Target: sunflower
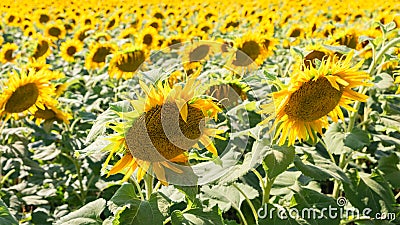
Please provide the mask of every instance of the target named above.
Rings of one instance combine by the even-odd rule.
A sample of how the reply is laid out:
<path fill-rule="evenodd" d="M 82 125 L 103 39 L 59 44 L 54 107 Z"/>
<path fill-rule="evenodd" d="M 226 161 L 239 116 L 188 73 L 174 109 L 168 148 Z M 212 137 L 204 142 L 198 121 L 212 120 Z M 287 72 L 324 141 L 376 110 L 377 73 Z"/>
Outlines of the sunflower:
<path fill-rule="evenodd" d="M 136 28 L 132 27 L 130 27 L 125 29 L 119 34 L 118 39 L 128 39 L 135 36 L 138 32 Z"/>
<path fill-rule="evenodd" d="M 65 26 L 64 28 L 63 24 L 57 23 L 53 23 L 55 24 L 48 24 L 46 25 L 45 34 L 48 37 L 53 40 L 63 39 L 65 37 L 66 33 Z"/>
<path fill-rule="evenodd" d="M 305 49 L 307 52 L 304 56 L 303 60 L 300 64 L 299 68 L 303 70 L 305 66 L 306 67 L 309 68 L 311 64 L 315 69 L 316 65 L 316 60 L 322 61 L 328 59 L 328 57 L 332 57 L 332 60 L 337 60 L 338 58 L 335 52 L 331 51 L 327 49 L 321 44 L 313 44 L 306 46 Z"/>
<path fill-rule="evenodd" d="M 227 75 L 222 78 L 218 78 L 214 79 L 210 84 L 206 94 L 211 96 L 220 102 L 220 104 L 227 108 L 239 104 L 240 100 L 245 101 L 248 97 L 248 93 L 251 89 L 247 84 L 243 83 L 242 79 L 235 74 L 233 73 Z"/>
<path fill-rule="evenodd" d="M 47 58 L 51 53 L 51 48 L 50 48 L 52 45 L 51 41 L 47 38 L 40 36 L 38 36 L 36 42 L 36 46 L 32 55 L 31 54 L 31 59 L 37 61 L 39 61 Z"/>
<path fill-rule="evenodd" d="M 7 120 L 12 117 L 18 119 L 20 114 L 28 115 L 28 111 L 33 114 L 39 109 L 45 110 L 44 105 L 56 105 L 58 101 L 52 98 L 55 94 L 55 89 L 50 81 L 54 77 L 49 77 L 47 73 L 43 71 L 35 72 L 32 68 L 27 74 L 24 70 L 19 74 L 15 71 L 11 74 L 9 74 L 9 79 L 6 83 L 7 85 L 1 94 L 0 103 L 0 117 L 5 115 Z"/>
<path fill-rule="evenodd" d="M 78 40 L 82 42 L 88 37 L 90 36 L 89 30 L 90 32 L 92 29 L 92 27 L 87 25 L 81 28 L 77 31 L 76 31 L 74 35 L 74 39 Z"/>
<path fill-rule="evenodd" d="M 118 26 L 119 24 L 119 20 L 120 20 L 118 16 L 119 15 L 113 15 L 115 16 L 111 16 L 106 22 L 105 27 L 106 30 L 112 30 Z"/>
<path fill-rule="evenodd" d="M 83 49 L 83 43 L 78 41 L 74 39 L 70 39 L 62 43 L 60 49 L 61 57 L 68 62 L 74 62 L 75 60 L 74 55 L 79 52 Z"/>
<path fill-rule="evenodd" d="M 29 118 L 36 121 L 34 122 L 38 125 L 44 121 L 48 121 L 52 122 L 55 121 L 59 123 L 62 123 L 69 124 L 69 120 L 72 119 L 72 115 L 59 109 L 55 106 L 52 106 L 44 105 L 44 109 L 40 109 L 40 108 Z"/>
<path fill-rule="evenodd" d="M 397 76 L 394 83 L 396 84 L 400 84 L 400 76 Z M 400 86 L 399 86 L 395 94 L 400 94 Z"/>
<path fill-rule="evenodd" d="M 111 142 L 104 150 L 111 151 L 102 168 L 106 167 L 115 153 L 120 152 L 123 156 L 111 169 L 108 174 L 124 173 L 125 175 L 122 181 L 127 181 L 138 167 L 137 180 L 140 182 L 147 171 L 153 171 L 155 175 L 163 184 L 167 184 L 166 167 L 176 173 L 182 173 L 183 171 L 176 167 L 173 163 L 180 163 L 187 164 L 188 160 L 188 150 L 195 148 L 201 149 L 199 143 L 203 146 L 217 158 L 218 153 L 210 137 L 225 139 L 219 135 L 223 131 L 213 128 L 206 127 L 207 122 L 213 118 L 216 119 L 218 113 L 222 111 L 210 98 L 200 98 L 201 93 L 197 93 L 197 87 L 201 84 L 193 79 L 189 79 L 185 86 L 177 85 L 171 87 L 166 83 L 159 82 L 154 86 L 147 86 L 142 83 L 140 84 L 147 97 L 130 101 L 135 110 L 135 115 L 133 119 L 127 118 L 125 124 L 117 124 L 113 129 L 118 132 L 107 139 Z"/>
<path fill-rule="evenodd" d="M 140 44 L 142 44 L 148 48 L 146 49 L 152 49 L 157 46 L 159 37 L 158 31 L 155 28 L 151 27 L 146 27 L 137 34 L 139 34 L 135 40 L 135 43 Z"/>
<path fill-rule="evenodd" d="M 360 101 L 365 102 L 368 97 L 351 89 L 361 86 L 372 86 L 366 81 L 370 78 L 368 74 L 359 70 L 363 61 L 352 67 L 350 62 L 354 53 L 352 52 L 337 62 L 330 57 L 322 61 L 318 68 L 314 67 L 311 63 L 310 67 L 305 67 L 304 71 L 299 70 L 295 72 L 288 87 L 272 94 L 273 98 L 273 104 L 268 104 L 263 106 L 262 113 L 274 113 L 275 118 L 274 127 L 277 129 L 274 137 L 275 141 L 280 135 L 279 144 L 283 145 L 288 138 L 288 145 L 293 145 L 296 140 L 296 136 L 300 141 L 307 140 L 309 136 L 313 141 L 315 137 L 315 131 L 322 134 L 322 129 L 328 127 L 328 117 L 329 115 L 333 122 L 337 122 L 339 118 L 344 121 L 343 113 L 340 106 L 349 111 L 355 111 L 349 104 L 355 101 Z M 261 123 L 267 122 L 270 118 Z"/>
<path fill-rule="evenodd" d="M 331 43 L 334 44 L 344 45 L 345 46 L 352 49 L 356 49 L 358 42 L 358 34 L 357 36 L 358 31 L 354 28 L 348 28 L 350 29 L 340 30 L 336 30 L 331 40 Z"/>
<path fill-rule="evenodd" d="M 149 55 L 147 50 L 137 46 L 133 46 L 129 44 L 129 46 L 123 46 L 124 51 L 119 52 L 114 55 L 110 62 L 109 67 L 109 72 L 110 77 L 113 77 L 119 79 L 122 77 L 125 79 L 129 79 L 133 77 L 133 75 L 137 72 L 139 68 Z"/>
<path fill-rule="evenodd" d="M 168 48 L 170 50 L 176 50 L 180 49 L 185 41 L 186 40 L 186 36 L 182 34 L 178 34 L 174 35 L 171 35 L 168 37 L 166 39 L 163 43 L 163 48 Z"/>
<path fill-rule="evenodd" d="M 206 60 L 213 54 L 217 51 L 219 50 L 220 44 L 208 41 L 194 41 L 187 45 L 186 47 L 186 44 L 185 47 L 182 59 L 183 63 L 200 62 Z"/>
<path fill-rule="evenodd" d="M 100 68 L 104 67 L 106 61 L 106 57 L 111 54 L 115 52 L 118 48 L 115 44 L 109 43 L 95 43 L 91 45 L 90 50 L 90 51 L 86 57 L 85 64 L 86 69 L 91 69 Z"/>
<path fill-rule="evenodd" d="M 266 46 L 263 42 L 260 35 L 249 32 L 239 39 L 235 40 L 235 46 L 237 50 L 235 52 L 231 62 L 229 64 L 234 67 L 245 67 L 257 65 L 261 65 L 267 56 L 268 52 Z"/>
<path fill-rule="evenodd" d="M 0 53 L 0 62 L 4 63 L 4 64 L 8 62 L 10 63 L 14 62 L 18 55 L 15 54 L 15 52 L 18 48 L 18 46 L 14 43 L 6 43 L 6 44 L 2 46 Z"/>

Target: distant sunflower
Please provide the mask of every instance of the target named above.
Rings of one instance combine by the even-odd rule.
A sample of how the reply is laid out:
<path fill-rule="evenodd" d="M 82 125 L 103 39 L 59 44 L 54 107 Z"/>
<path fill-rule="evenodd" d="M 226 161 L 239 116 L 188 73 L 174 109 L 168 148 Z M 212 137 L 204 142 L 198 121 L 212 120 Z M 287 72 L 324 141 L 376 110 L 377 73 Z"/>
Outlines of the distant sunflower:
<path fill-rule="evenodd" d="M 255 34 L 251 33 L 247 33 L 242 37 L 236 40 L 235 41 L 235 46 L 237 49 L 232 59 L 231 65 L 235 67 L 247 67 L 252 65 L 261 65 L 267 56 L 268 52 L 266 46 L 263 42 L 260 35 Z"/>
<path fill-rule="evenodd" d="M 152 49 L 157 46 L 159 37 L 158 31 L 154 28 L 152 27 L 149 27 L 145 28 L 138 33 L 139 34 L 137 37 L 138 42 L 137 43 L 142 44 L 148 48 L 148 49 Z M 136 39 L 135 42 L 136 43 Z"/>
<path fill-rule="evenodd" d="M 52 122 L 55 121 L 59 123 L 62 123 L 69 124 L 69 120 L 72 119 L 72 115 L 57 108 L 58 107 L 45 105 L 43 110 L 39 108 L 30 118 L 31 120 L 35 120 L 35 123 L 38 125 L 44 121 L 48 121 Z"/>
<path fill-rule="evenodd" d="M 135 119 L 128 119 L 125 124 L 117 124 L 114 129 L 117 133 L 107 139 L 111 142 L 106 148 L 110 153 L 104 164 L 104 168 L 106 167 L 115 153 L 120 152 L 123 156 L 111 169 L 108 174 L 124 173 L 125 175 L 122 181 L 127 181 L 138 167 L 137 178 L 138 182 L 142 179 L 147 171 L 153 171 L 155 175 L 163 184 L 167 184 L 168 180 L 164 169 L 168 168 L 176 173 L 182 173 L 182 171 L 173 164 L 180 163 L 186 164 L 188 161 L 188 150 L 192 148 L 200 148 L 199 143 L 203 146 L 216 157 L 218 153 L 210 137 L 212 137 L 224 139 L 218 135 L 223 132 L 214 128 L 207 128 L 206 123 L 213 118 L 216 119 L 218 113 L 222 111 L 210 98 L 200 98 L 201 93 L 197 93 L 197 86 L 202 85 L 193 79 L 189 79 L 185 86 L 175 85 L 171 88 L 168 84 L 159 82 L 154 86 L 149 87 L 141 83 L 142 88 L 146 94 L 146 97 L 131 101 L 136 113 Z M 176 121 L 172 118 L 166 118 L 161 121 L 161 116 L 172 117 L 178 116 Z"/>
<path fill-rule="evenodd" d="M 298 137 L 299 141 L 306 140 L 310 137 L 313 141 L 315 137 L 315 132 L 322 134 L 322 129 L 328 127 L 328 115 L 336 123 L 339 118 L 344 122 L 344 116 L 341 107 L 349 111 L 355 111 L 350 105 L 355 101 L 360 101 L 365 102 L 368 97 L 351 89 L 361 86 L 371 86 L 367 82 L 370 78 L 368 74 L 359 70 L 363 62 L 360 62 L 352 68 L 350 62 L 354 53 L 352 51 L 344 60 L 334 61 L 331 57 L 322 61 L 317 69 L 312 64 L 303 71 L 300 70 L 296 71 L 290 82 L 289 87 L 272 94 L 273 98 L 273 105 L 269 104 L 265 105 L 261 113 L 271 113 L 275 111 L 275 119 L 274 126 L 276 129 L 274 140 L 280 136 L 278 144 L 283 145 L 288 138 L 288 145 L 293 145 Z"/>
<path fill-rule="evenodd" d="M 191 43 L 187 45 L 189 46 L 185 46 L 185 47 L 182 60 L 184 63 L 191 62 L 198 62 L 206 60 L 213 54 L 217 51 L 219 50 L 220 44 L 212 43 L 214 42 L 200 41 L 194 41 Z"/>
<path fill-rule="evenodd" d="M 166 38 L 166 39 L 163 44 L 163 48 L 169 48 L 171 50 L 178 50 L 186 40 L 186 36 L 185 36 L 182 34 L 175 34 L 177 35 L 172 35 Z"/>
<path fill-rule="evenodd" d="M 17 60 L 18 55 L 15 54 L 15 52 L 18 48 L 18 46 L 14 43 L 6 43 L 6 44 L 2 46 L 0 53 L 0 62 L 4 63 L 4 64 L 8 62 L 11 63 L 15 61 L 16 58 Z"/>
<path fill-rule="evenodd" d="M 61 57 L 68 62 L 74 62 L 75 60 L 74 56 L 83 49 L 83 43 L 80 42 L 74 39 L 70 39 L 62 43 L 60 49 Z"/>
<path fill-rule="evenodd" d="M 113 15 L 115 16 L 111 16 L 106 22 L 105 27 L 106 30 L 112 30 L 118 26 L 119 24 L 119 20 L 120 22 L 118 15 Z"/>
<path fill-rule="evenodd" d="M 85 26 L 76 31 L 74 35 L 74 39 L 78 40 L 82 42 L 88 37 L 90 36 L 90 32 L 92 29 L 92 27 L 90 26 Z"/>
<path fill-rule="evenodd" d="M 45 31 L 45 35 L 53 40 L 63 39 L 65 37 L 66 33 L 65 26 L 64 28 L 63 24 L 54 23 L 52 24 L 47 24 L 46 27 Z"/>
<path fill-rule="evenodd" d="M 38 37 L 36 41 L 36 46 L 32 55 L 31 54 L 31 58 L 37 61 L 45 59 L 51 54 L 51 48 L 50 48 L 52 45 L 51 41 L 47 38 L 39 36 Z"/>
<path fill-rule="evenodd" d="M 85 64 L 86 69 L 91 69 L 100 68 L 104 67 L 106 61 L 106 57 L 111 54 L 115 52 L 118 48 L 115 44 L 109 43 L 95 43 L 90 47 L 90 51 L 86 57 Z"/>
<path fill-rule="evenodd" d="M 123 47 L 124 50 L 113 55 L 113 57 L 110 62 L 109 67 L 109 73 L 110 77 L 113 77 L 119 79 L 121 78 L 128 79 L 132 78 L 139 68 L 141 64 L 145 61 L 148 55 L 148 51 L 140 47 L 131 46 L 129 47 Z"/>
<path fill-rule="evenodd" d="M 336 30 L 331 40 L 331 43 L 334 44 L 344 45 L 345 46 L 352 49 L 356 49 L 358 42 L 358 31 L 354 28 L 348 28 L 350 29 L 340 30 Z"/>
<path fill-rule="evenodd" d="M 308 51 L 304 56 L 304 57 L 303 61 L 299 64 L 301 64 L 299 68 L 304 69 L 304 67 L 310 68 L 311 64 L 315 69 L 316 65 L 316 60 L 317 60 L 321 61 L 326 60 L 330 57 L 332 57 L 332 60 L 336 60 L 338 59 L 337 55 L 334 54 L 334 52 L 327 49 L 320 44 L 312 44 L 314 45 L 309 45 L 304 48 Z"/>
<path fill-rule="evenodd" d="M 1 94 L 0 103 L 0 115 L 1 117 L 5 115 L 7 120 L 12 117 L 18 119 L 20 114 L 28 115 L 28 111 L 33 114 L 39 109 L 45 109 L 44 104 L 53 105 L 57 104 L 57 101 L 53 97 L 55 94 L 55 89 L 50 82 L 51 78 L 49 78 L 45 72 L 36 72 L 33 70 L 29 70 L 28 75 L 24 70 L 19 74 L 15 71 L 9 75 L 9 79 L 6 83 L 7 85 Z"/>
<path fill-rule="evenodd" d="M 130 28 L 127 28 L 121 31 L 121 32 L 118 37 L 118 39 L 129 39 L 133 37 L 138 33 L 137 29 L 133 27 L 128 27 Z"/>

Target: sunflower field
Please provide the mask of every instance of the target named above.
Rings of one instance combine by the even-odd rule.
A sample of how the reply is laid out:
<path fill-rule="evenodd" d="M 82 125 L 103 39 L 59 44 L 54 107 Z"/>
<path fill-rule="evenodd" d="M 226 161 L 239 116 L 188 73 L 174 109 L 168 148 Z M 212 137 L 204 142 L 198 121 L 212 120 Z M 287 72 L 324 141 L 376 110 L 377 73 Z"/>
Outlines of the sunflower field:
<path fill-rule="evenodd" d="M 299 225 L 400 225 L 400 1 L 391 0 L 315 1 L 311 0 L 231 1 L 190 1 L 64 0 L 1 0 L 0 8 L 0 225 L 34 224 L 41 225 L 250 225 L 254 224 Z"/>

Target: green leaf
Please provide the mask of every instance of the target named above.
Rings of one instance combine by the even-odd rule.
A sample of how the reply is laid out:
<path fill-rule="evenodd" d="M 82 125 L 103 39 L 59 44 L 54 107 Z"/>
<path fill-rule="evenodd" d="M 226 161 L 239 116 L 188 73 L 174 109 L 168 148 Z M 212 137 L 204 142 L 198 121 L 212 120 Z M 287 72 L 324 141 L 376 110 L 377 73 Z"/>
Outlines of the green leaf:
<path fill-rule="evenodd" d="M 394 81 L 391 75 L 390 75 L 386 73 L 381 73 L 376 75 L 374 80 L 373 82 L 375 83 L 375 87 L 382 90 L 386 89 L 392 86 Z"/>
<path fill-rule="evenodd" d="M 323 181 L 327 180 L 332 177 L 333 178 L 341 180 L 342 182 L 349 183 L 349 180 L 341 168 L 336 165 L 329 160 L 320 156 L 316 152 L 313 156 L 309 155 L 308 161 L 302 161 L 300 157 L 296 155 L 294 161 L 296 168 L 300 170 L 304 175 L 311 177 L 317 180 Z"/>
<path fill-rule="evenodd" d="M 285 171 L 286 171 L 287 167 L 293 162 L 295 154 L 295 149 L 293 146 L 289 147 L 285 146 L 280 146 L 274 145 L 267 153 L 264 159 L 264 162 L 267 168 L 268 179 L 269 178 L 274 178 Z"/>
<path fill-rule="evenodd" d="M 349 147 L 354 150 L 360 150 L 365 146 L 369 145 L 370 143 L 368 132 L 365 131 L 358 128 L 354 128 L 351 132 L 351 133 L 347 135 L 344 142 L 345 146 Z"/>
<path fill-rule="evenodd" d="M 129 183 L 124 183 L 116 192 L 112 198 L 109 200 L 114 203 L 118 206 L 122 206 L 131 203 L 133 203 L 133 200 L 138 199 L 133 184 Z"/>
<path fill-rule="evenodd" d="M 326 144 L 328 149 L 332 154 L 336 154 L 338 155 L 342 154 L 347 151 L 346 150 L 344 143 L 345 135 L 339 123 L 332 123 L 329 127 L 324 136 L 323 139 Z"/>
<path fill-rule="evenodd" d="M 212 211 L 204 212 L 203 209 L 197 208 L 189 210 L 185 212 L 180 211 L 176 210 L 172 212 L 171 217 L 171 221 L 172 225 L 183 225 L 181 224 L 188 225 L 221 225 L 223 224 L 222 217 L 218 211 L 218 207 L 214 207 Z"/>
<path fill-rule="evenodd" d="M 56 221 L 56 225 L 101 225 L 103 221 L 100 217 L 100 215 L 104 209 L 106 205 L 106 200 L 105 200 L 101 198 L 101 199 L 96 200 L 85 205 L 76 211 L 73 212 L 63 217 L 57 222 Z"/>
<path fill-rule="evenodd" d="M 11 215 L 7 207 L 4 202 L 0 198 L 0 224 L 14 225 L 18 225 L 18 223 L 16 219 Z"/>
<path fill-rule="evenodd" d="M 126 183 L 120 187 L 110 201 L 119 206 L 124 208 L 118 213 L 118 217 L 116 220 L 121 224 L 141 224 L 145 225 L 150 224 L 161 224 L 164 219 L 168 214 L 170 202 L 163 194 L 159 193 L 155 193 L 151 195 L 149 201 L 142 201 L 136 197 L 136 195 L 133 184 Z"/>
<path fill-rule="evenodd" d="M 234 186 L 213 186 L 212 188 L 209 186 L 203 186 L 201 189 L 202 192 L 201 197 L 202 201 L 206 200 L 210 201 L 208 207 L 211 208 L 217 205 L 224 212 L 228 211 L 232 207 L 236 209 L 240 209 L 241 205 L 245 198 Z M 235 184 L 244 192 L 249 199 L 253 199 L 259 195 L 258 191 L 250 186 L 244 184 L 239 183 Z"/>
<path fill-rule="evenodd" d="M 326 209 L 333 208 L 339 208 L 337 205 L 336 200 L 321 193 L 311 189 L 303 188 L 297 185 L 297 189 L 292 199 L 291 204 L 291 208 L 296 208 L 299 213 L 300 211 L 300 217 L 308 222 L 308 224 L 317 225 L 340 225 L 340 216 L 334 216 L 330 215 L 331 213 Z"/>
<path fill-rule="evenodd" d="M 196 201 L 196 196 L 198 192 L 198 186 L 177 186 L 176 184 L 175 188 L 176 188 L 181 191 L 181 192 L 185 194 L 187 201 L 193 203 Z"/>
<path fill-rule="evenodd" d="M 344 183 L 343 186 L 346 197 L 351 203 L 355 207 L 361 211 L 367 208 L 371 209 L 369 216 L 373 216 L 377 213 L 393 213 L 393 206 L 395 203 L 393 193 L 388 184 L 383 178 L 380 174 L 375 172 L 371 174 L 367 174 L 353 169 L 350 174 L 351 183 Z"/>
<path fill-rule="evenodd" d="M 400 174 L 400 165 L 399 158 L 396 154 L 392 153 L 391 155 L 383 157 L 378 161 L 378 169 L 382 171 L 383 172 L 383 176 L 393 187 L 397 189 L 400 188 L 400 178 L 399 180 Z"/>

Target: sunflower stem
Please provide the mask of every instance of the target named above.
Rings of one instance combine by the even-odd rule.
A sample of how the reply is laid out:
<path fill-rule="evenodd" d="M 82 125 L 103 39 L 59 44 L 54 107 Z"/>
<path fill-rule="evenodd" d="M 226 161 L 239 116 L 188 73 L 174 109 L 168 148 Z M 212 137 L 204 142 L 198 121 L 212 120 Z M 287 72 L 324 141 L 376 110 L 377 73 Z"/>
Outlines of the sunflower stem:
<path fill-rule="evenodd" d="M 340 180 L 335 180 L 334 182 L 334 186 L 332 194 L 333 198 L 338 198 L 340 193 L 340 187 L 341 183 Z M 338 165 L 341 169 L 345 170 L 346 165 L 347 167 L 348 159 L 347 154 L 343 153 L 345 154 L 341 154 L 339 160 L 339 165 Z"/>
<path fill-rule="evenodd" d="M 264 203 L 263 205 L 268 203 L 270 198 L 270 192 L 273 184 L 275 180 L 275 178 L 271 178 L 271 179 L 267 177 L 266 180 L 266 185 L 264 191 L 263 201 Z"/>
<path fill-rule="evenodd" d="M 76 172 L 78 177 L 79 185 L 80 197 L 83 205 L 84 203 L 85 205 L 86 197 L 86 191 L 84 189 L 83 181 L 81 171 L 80 172 L 81 167 L 80 163 L 74 158 L 69 155 L 65 153 L 62 153 L 62 155 L 69 159 L 74 165 L 77 172 Z"/>
<path fill-rule="evenodd" d="M 248 224 L 244 215 L 241 211 L 240 208 L 239 209 L 236 205 L 232 204 L 232 208 L 234 208 L 239 214 L 240 218 L 244 225 L 248 225 Z"/>
<path fill-rule="evenodd" d="M 153 192 L 153 178 L 151 174 L 150 173 L 146 173 L 145 177 L 144 177 L 146 192 L 146 200 L 149 200 L 151 195 Z"/>
<path fill-rule="evenodd" d="M 233 186 L 234 187 L 244 196 L 246 201 L 250 207 L 251 209 L 257 225 L 258 223 L 258 215 L 256 210 L 254 206 L 250 200 L 244 192 L 234 183 Z"/>
<path fill-rule="evenodd" d="M 140 198 L 143 202 L 145 199 L 143 193 L 142 193 L 143 191 L 136 179 L 133 178 L 129 178 L 130 181 L 132 181 L 130 182 L 134 184 L 138 192 Z"/>
<path fill-rule="evenodd" d="M 265 183 L 263 178 L 259 172 L 255 169 L 253 167 L 252 171 L 257 177 L 259 179 L 261 188 L 263 192 L 262 205 L 263 207 L 265 204 L 265 200 L 264 196 L 266 192 L 265 191 Z"/>

